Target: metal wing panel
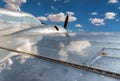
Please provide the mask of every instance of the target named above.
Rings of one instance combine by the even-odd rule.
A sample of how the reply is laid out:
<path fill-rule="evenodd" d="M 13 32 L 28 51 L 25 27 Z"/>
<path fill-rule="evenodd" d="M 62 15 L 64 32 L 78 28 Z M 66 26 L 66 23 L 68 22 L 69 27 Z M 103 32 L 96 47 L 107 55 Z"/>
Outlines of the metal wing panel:
<path fill-rule="evenodd" d="M 25 52 L 34 54 L 39 56 L 39 55 L 52 58 L 54 59 L 58 59 L 59 60 L 68 62 L 77 64 L 81 64 L 92 67 L 103 69 L 105 69 L 112 72 L 116 72 L 119 73 L 119 69 L 117 68 L 118 64 L 117 64 L 120 60 L 118 57 L 117 60 L 115 59 L 117 58 L 105 57 L 103 56 L 105 55 L 101 53 L 106 51 L 104 49 L 108 48 L 117 49 L 119 50 L 120 48 L 119 42 L 119 38 L 116 37 L 119 37 L 117 33 L 111 35 L 111 33 L 106 35 L 106 33 L 102 33 L 102 35 L 98 33 L 98 34 L 96 33 L 95 35 L 91 34 L 91 36 L 86 34 L 87 35 L 83 34 L 79 33 L 80 34 L 73 34 L 73 35 L 69 37 L 55 36 L 45 36 L 38 42 L 36 44 L 31 42 L 30 40 L 35 38 L 34 37 L 20 38 L 15 38 L 13 43 L 13 40 L 11 45 L 11 41 L 8 42 L 4 44 L 3 42 L 2 46 L 8 48 Z M 117 56 L 115 54 L 115 57 L 117 57 L 120 55 L 118 53 Z M 113 54 L 109 54 L 109 53 L 106 55 L 110 55 L 114 56 Z M 113 63 L 112 62 L 111 64 L 112 60 L 114 60 Z M 114 64 L 114 67 L 111 66 Z M 88 75 L 90 76 L 89 73 Z M 98 73 L 97 75 L 99 75 Z"/>
<path fill-rule="evenodd" d="M 96 81 L 102 81 L 100 80 L 107 81 L 120 81 L 117 79 L 113 79 L 115 78 L 108 77 L 98 74 L 82 70 L 74 68 L 67 66 L 61 64 L 55 63 L 48 61 L 43 60 L 31 57 L 24 59 L 20 57 L 22 56 L 18 55 L 16 56 L 14 56 L 9 59 L 6 60 L 0 64 L 0 80 L 3 81 L 91 81 L 89 80 Z M 27 61 L 23 62 L 22 61 L 26 60 Z"/>

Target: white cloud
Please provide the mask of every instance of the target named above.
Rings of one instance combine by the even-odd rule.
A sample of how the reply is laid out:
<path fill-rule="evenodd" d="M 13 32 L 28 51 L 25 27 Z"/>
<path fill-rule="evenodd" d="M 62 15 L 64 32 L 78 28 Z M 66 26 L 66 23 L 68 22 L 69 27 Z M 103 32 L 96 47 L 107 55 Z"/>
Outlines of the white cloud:
<path fill-rule="evenodd" d="M 98 13 L 96 12 L 92 12 L 91 15 L 98 15 Z"/>
<path fill-rule="evenodd" d="M 60 43 L 59 47 L 62 49 L 59 51 L 59 55 L 61 60 L 67 60 L 68 56 L 67 50 L 65 50 L 65 46 L 64 43 Z"/>
<path fill-rule="evenodd" d="M 4 71 L 5 70 L 11 70 L 11 66 L 13 63 L 13 62 L 10 58 L 6 60 L 0 64 L 0 72 Z"/>
<path fill-rule="evenodd" d="M 118 3 L 118 0 L 109 0 L 108 3 Z"/>
<path fill-rule="evenodd" d="M 70 0 L 64 0 L 65 4 L 66 3 L 70 2 Z"/>
<path fill-rule="evenodd" d="M 116 19 L 117 23 L 119 20 L 120 19 Z"/>
<path fill-rule="evenodd" d="M 48 19 L 46 17 L 42 16 L 36 18 L 39 19 L 41 21 L 47 21 Z"/>
<path fill-rule="evenodd" d="M 53 10 L 57 10 L 52 4 L 51 9 Z"/>
<path fill-rule="evenodd" d="M 55 2 L 58 0 L 53 0 Z"/>
<path fill-rule="evenodd" d="M 62 13 L 56 14 L 49 14 L 48 19 L 53 22 L 64 22 L 65 18 L 65 14 L 61 12 Z"/>
<path fill-rule="evenodd" d="M 115 17 L 117 14 L 113 12 L 108 12 L 106 13 L 105 14 L 105 19 L 115 19 Z"/>
<path fill-rule="evenodd" d="M 61 60 L 68 60 L 69 52 L 71 52 L 71 54 L 76 54 L 83 55 L 84 54 L 84 50 L 91 46 L 91 43 L 90 42 L 86 40 L 81 40 L 83 41 L 72 41 L 68 44 L 70 45 L 65 45 L 64 43 L 60 43 L 59 46 L 61 49 L 59 52 L 59 55 Z"/>
<path fill-rule="evenodd" d="M 61 12 L 62 13 L 54 14 L 50 14 L 48 15 L 48 19 L 52 22 L 64 22 L 66 17 L 66 15 L 65 14 Z M 69 22 L 77 21 L 76 20 L 77 18 L 71 15 L 69 17 Z"/>
<path fill-rule="evenodd" d="M 91 46 L 91 43 L 89 41 L 85 40 L 83 41 L 74 41 L 70 42 L 70 43 L 67 47 L 68 51 L 73 52 L 75 52 L 79 54 L 81 53 L 82 55 L 84 50 L 85 49 Z"/>
<path fill-rule="evenodd" d="M 104 19 L 96 18 L 90 18 L 91 23 L 97 26 L 105 25 L 104 24 Z"/>
<path fill-rule="evenodd" d="M 120 7 L 117 8 L 120 9 Z"/>
<path fill-rule="evenodd" d="M 26 0 L 4 0 L 2 1 L 6 2 L 5 8 L 11 10 L 20 11 L 20 7 L 22 3 L 26 3 L 28 1 Z"/>
<path fill-rule="evenodd" d="M 69 16 L 69 22 L 72 22 L 77 20 L 77 18 L 73 16 Z"/>
<path fill-rule="evenodd" d="M 82 25 L 80 24 L 76 24 L 75 27 L 82 27 Z"/>
<path fill-rule="evenodd" d="M 39 1 L 38 3 L 37 3 L 39 7 L 41 4 Z"/>
<path fill-rule="evenodd" d="M 76 13 L 69 11 L 65 13 L 69 15 L 74 15 Z"/>

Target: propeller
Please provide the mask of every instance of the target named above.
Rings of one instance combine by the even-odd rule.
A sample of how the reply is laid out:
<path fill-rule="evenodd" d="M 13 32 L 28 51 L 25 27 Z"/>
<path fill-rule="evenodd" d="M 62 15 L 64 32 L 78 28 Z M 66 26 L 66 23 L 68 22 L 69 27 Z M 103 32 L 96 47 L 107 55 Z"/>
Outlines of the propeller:
<path fill-rule="evenodd" d="M 64 26 L 63 26 L 66 30 L 67 27 L 69 16 L 67 15 L 65 19 Z"/>
<path fill-rule="evenodd" d="M 64 26 L 63 26 L 66 30 L 67 28 L 69 17 L 69 15 L 67 15 L 65 19 Z M 65 35 L 68 37 L 69 37 L 69 35 L 66 31 Z"/>

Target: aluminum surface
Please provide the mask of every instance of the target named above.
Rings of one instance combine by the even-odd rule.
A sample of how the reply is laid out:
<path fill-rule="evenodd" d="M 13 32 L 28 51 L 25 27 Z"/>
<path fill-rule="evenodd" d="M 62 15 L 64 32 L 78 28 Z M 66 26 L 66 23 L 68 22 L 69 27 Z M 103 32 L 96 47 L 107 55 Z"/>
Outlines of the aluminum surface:
<path fill-rule="evenodd" d="M 14 42 L 9 40 L 7 43 L 2 42 L 2 46 L 9 48 L 26 52 L 31 53 L 33 53 L 37 55 L 41 55 L 47 57 L 49 57 L 55 59 L 59 59 L 59 60 L 73 63 L 78 64 L 82 64 L 84 65 L 107 70 L 110 71 L 118 73 L 120 73 L 119 66 L 120 61 L 119 57 L 120 57 L 119 53 L 120 47 L 120 38 L 119 33 L 83 33 L 73 34 L 74 33 L 70 34 L 70 37 L 60 36 L 44 36 L 44 37 L 40 39 L 40 41 L 35 44 L 33 44 L 30 42 L 33 37 L 27 38 L 18 38 L 14 39 Z M 8 51 L 8 52 L 1 50 L 0 51 L 2 57 L 1 60 L 3 60 L 3 62 L 9 59 L 10 58 L 12 58 L 17 55 L 12 53 Z M 108 79 L 108 77 L 104 76 L 105 81 L 116 81 L 112 78 Z M 91 76 L 90 72 L 87 73 L 85 70 L 86 74 L 86 75 Z M 6 59 L 2 59 L 7 56 L 5 56 L 5 54 L 7 55 L 8 53 L 8 57 Z M 95 74 L 94 76 L 100 76 L 99 74 L 92 73 Z M 87 81 L 84 76 L 83 79 L 85 81 Z M 97 81 L 99 81 L 99 78 L 97 77 L 97 78 L 94 79 L 96 81 L 96 79 L 98 78 L 98 79 Z M 64 81 L 68 81 L 66 80 L 61 80 Z M 78 81 L 82 81 L 83 80 L 78 80 Z M 11 53 L 11 57 L 10 55 L 9 53 Z M 87 79 L 90 80 L 90 79 L 91 78 Z M 76 79 L 72 80 L 74 81 Z M 103 77 L 99 77 L 101 78 Z M 6 79 L 5 81 L 7 81 Z M 45 81 L 44 79 L 43 81 Z M 48 81 L 50 81 L 49 79 Z"/>

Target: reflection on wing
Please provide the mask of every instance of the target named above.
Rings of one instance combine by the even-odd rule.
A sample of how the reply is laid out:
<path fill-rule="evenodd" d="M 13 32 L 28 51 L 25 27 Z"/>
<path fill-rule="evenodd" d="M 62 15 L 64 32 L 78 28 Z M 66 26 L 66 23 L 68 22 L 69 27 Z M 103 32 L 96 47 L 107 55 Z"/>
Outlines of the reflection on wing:
<path fill-rule="evenodd" d="M 113 78 L 120 79 L 120 73 L 116 73 L 111 71 L 106 70 L 93 67 L 85 66 L 86 65 L 77 64 L 73 63 L 60 60 L 54 59 L 47 57 L 45 57 L 43 56 L 30 53 L 28 53 L 24 52 L 11 49 L 3 47 L 0 47 L 0 49 L 7 50 L 8 52 L 8 50 L 12 52 L 21 53 L 21 55 L 26 55 L 36 58 L 49 61 L 54 62 L 60 64 L 61 64 L 75 68 L 87 71 L 96 73 L 111 77 Z M 10 58 L 9 60 L 11 61 Z M 12 63 L 11 62 L 11 64 L 12 64 Z"/>
<path fill-rule="evenodd" d="M 118 52 L 119 52 L 120 47 L 119 44 L 120 37 L 118 33 L 85 33 L 71 34 L 70 32 L 70 37 L 58 36 L 45 36 L 36 43 L 33 44 L 32 42 L 30 43 L 31 42 L 28 40 L 32 39 L 31 37 L 25 38 L 19 37 L 14 40 L 14 47 L 8 45 L 11 43 L 5 44 L 4 43 L 2 47 L 9 48 L 15 50 L 29 53 L 34 54 L 38 56 L 41 56 L 54 59 L 59 59 L 57 60 L 62 61 L 79 65 L 89 66 L 90 67 L 100 69 L 114 73 L 118 74 L 119 75 L 120 74 L 119 65 L 119 61 L 120 61 Z M 24 59 L 25 61 L 21 63 L 21 62 L 18 61 L 22 58 L 20 54 L 9 57 L 0 64 L 2 64 L 8 69 L 3 69 L 0 74 L 3 78 L 4 79 L 3 75 L 3 71 L 5 73 L 5 77 L 7 77 L 9 76 L 8 72 L 13 74 L 11 75 L 14 75 L 16 71 L 16 73 L 20 71 L 21 72 L 20 76 L 14 77 L 9 77 L 10 80 L 17 80 L 19 81 L 22 76 L 28 76 L 33 74 L 31 73 L 36 73 L 36 75 L 28 79 L 29 78 L 24 78 L 24 80 L 31 80 L 35 79 L 37 81 L 41 80 L 46 81 L 50 81 L 50 79 L 53 81 L 57 81 L 55 80 L 60 78 L 62 78 L 60 80 L 65 81 L 70 81 L 72 80 L 81 81 L 83 80 L 88 81 L 93 79 L 90 77 L 93 77 L 94 81 L 108 80 L 111 81 L 120 81 L 111 77 L 104 76 L 99 74 L 88 72 L 89 71 L 80 70 L 73 68 L 70 69 L 70 67 L 48 61 L 43 60 L 39 60 L 37 58 L 33 58 L 29 57 Z M 18 66 L 22 68 L 19 71 L 15 66 L 20 65 Z M 9 49 L 7 53 L 11 53 Z M 4 51 L 1 48 L 0 52 Z M 60 74 L 58 76 L 56 73 L 56 72 Z M 72 76 L 73 74 L 73 73 L 77 76 Z M 26 44 L 25 42 L 27 42 L 29 41 L 29 43 Z M 29 50 L 35 50 L 34 52 Z M 51 65 L 49 67 L 49 63 L 53 65 Z M 64 69 L 64 68 L 69 68 L 65 70 Z M 8 66 L 6 66 L 7 64 L 5 63 L 8 63 Z M 38 73 L 38 68 L 40 68 Z M 23 59 L 25 57 L 23 56 L 22 56 Z M 29 70 L 32 69 L 32 72 Z M 46 80 L 45 77 L 48 77 Z M 6 81 L 7 81 L 7 79 L 3 80 Z M 55 66 L 58 65 L 59 67 Z M 39 65 L 38 63 L 40 61 Z M 20 48 L 22 49 L 17 49 Z M 27 48 L 26 50 L 24 49 Z M 2 67 L 1 65 L 0 68 Z M 36 68 L 37 70 L 34 69 Z M 56 76 L 57 78 L 54 77 Z M 63 78 L 60 77 L 65 77 Z M 19 39 L 19 43 L 18 41 Z M 113 66 L 114 64 L 114 68 Z M 25 70 L 25 74 L 24 72 Z M 53 76 L 52 74 L 53 72 Z"/>

